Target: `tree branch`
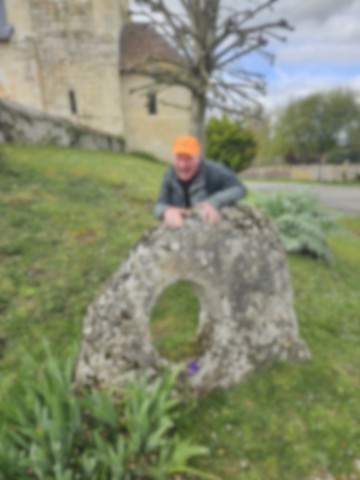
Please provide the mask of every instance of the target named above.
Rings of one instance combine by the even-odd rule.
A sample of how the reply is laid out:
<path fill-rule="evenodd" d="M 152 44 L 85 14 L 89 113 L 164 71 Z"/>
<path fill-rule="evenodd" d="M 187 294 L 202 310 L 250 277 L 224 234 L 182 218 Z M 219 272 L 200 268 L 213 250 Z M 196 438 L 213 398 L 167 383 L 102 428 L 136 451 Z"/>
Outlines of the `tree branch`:
<path fill-rule="evenodd" d="M 159 103 L 164 105 L 167 106 L 182 110 L 189 111 L 191 111 L 191 107 L 186 107 L 183 105 L 178 104 L 166 101 L 167 100 L 159 100 Z"/>
<path fill-rule="evenodd" d="M 286 20 L 271 21 L 255 23 L 254 19 L 266 9 L 271 9 L 279 0 L 260 0 L 246 9 L 224 7 L 224 0 L 178 0 L 183 12 L 172 12 L 169 0 L 134 0 L 143 8 L 138 14 L 149 20 L 151 26 L 174 48 L 179 52 L 179 57 L 161 59 L 157 54 L 151 54 L 145 61 L 126 70 L 127 73 L 134 73 L 150 77 L 154 82 L 168 86 L 177 85 L 187 88 L 191 92 L 193 105 L 202 105 L 205 97 L 209 108 L 219 108 L 229 112 L 238 113 L 247 109 L 246 104 L 259 105 L 257 94 L 266 92 L 264 75 L 239 67 L 240 59 L 254 52 L 261 54 L 271 63 L 275 57 L 265 49 L 271 40 L 286 41 L 286 37 L 278 32 L 293 29 Z M 193 111 L 200 110 L 193 107 Z"/>

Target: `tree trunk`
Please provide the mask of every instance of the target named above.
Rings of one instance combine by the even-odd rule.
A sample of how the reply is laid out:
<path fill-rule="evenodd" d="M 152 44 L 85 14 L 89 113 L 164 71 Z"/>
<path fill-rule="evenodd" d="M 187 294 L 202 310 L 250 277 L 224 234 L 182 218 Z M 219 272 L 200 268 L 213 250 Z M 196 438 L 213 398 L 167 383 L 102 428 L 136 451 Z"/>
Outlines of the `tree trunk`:
<path fill-rule="evenodd" d="M 205 128 L 206 103 L 206 97 L 194 94 L 192 95 L 191 116 L 192 116 L 191 121 L 191 134 L 196 137 L 197 137 L 201 144 L 204 153 L 205 150 L 205 143 L 206 139 Z"/>

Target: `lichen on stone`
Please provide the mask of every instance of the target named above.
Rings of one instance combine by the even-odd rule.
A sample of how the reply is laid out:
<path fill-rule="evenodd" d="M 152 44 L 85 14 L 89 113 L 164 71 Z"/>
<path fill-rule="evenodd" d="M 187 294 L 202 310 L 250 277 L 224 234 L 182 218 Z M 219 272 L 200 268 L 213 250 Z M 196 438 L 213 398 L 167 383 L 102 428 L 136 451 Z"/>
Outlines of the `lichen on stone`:
<path fill-rule="evenodd" d="M 184 374 L 180 379 L 195 391 L 204 392 L 217 388 L 226 388 L 241 382 L 250 374 L 278 360 L 289 361 L 304 361 L 310 359 L 310 352 L 300 336 L 293 304 L 293 293 L 288 272 L 285 252 L 275 224 L 255 207 L 242 205 L 222 208 L 222 221 L 216 226 L 206 225 L 196 213 L 189 216 L 181 229 L 173 229 L 162 224 L 146 234 L 134 245 L 125 261 L 105 284 L 96 299 L 89 305 L 83 326 L 83 338 L 74 371 L 74 380 L 77 385 L 103 384 L 119 388 L 130 379 L 144 375 L 151 380 L 157 378 L 170 363 L 159 355 L 152 342 L 149 326 L 152 309 L 161 293 L 170 285 L 182 280 L 190 283 L 198 295 L 200 306 L 199 322 L 195 341 L 201 346 L 198 357 L 184 362 Z"/>

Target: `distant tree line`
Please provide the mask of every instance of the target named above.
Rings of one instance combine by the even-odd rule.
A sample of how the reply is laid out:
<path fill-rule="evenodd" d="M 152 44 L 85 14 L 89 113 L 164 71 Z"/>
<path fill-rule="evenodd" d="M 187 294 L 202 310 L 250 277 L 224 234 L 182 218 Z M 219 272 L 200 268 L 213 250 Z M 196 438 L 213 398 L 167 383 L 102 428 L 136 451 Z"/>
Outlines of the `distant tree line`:
<path fill-rule="evenodd" d="M 303 99 L 292 101 L 281 111 L 273 125 L 269 121 L 265 121 L 258 126 L 259 148 L 260 163 L 273 163 L 276 158 L 283 162 L 290 164 L 307 163 L 317 163 L 322 162 L 327 163 L 360 162 L 360 104 L 355 93 L 355 91 L 338 89 L 333 91 L 313 94 Z"/>

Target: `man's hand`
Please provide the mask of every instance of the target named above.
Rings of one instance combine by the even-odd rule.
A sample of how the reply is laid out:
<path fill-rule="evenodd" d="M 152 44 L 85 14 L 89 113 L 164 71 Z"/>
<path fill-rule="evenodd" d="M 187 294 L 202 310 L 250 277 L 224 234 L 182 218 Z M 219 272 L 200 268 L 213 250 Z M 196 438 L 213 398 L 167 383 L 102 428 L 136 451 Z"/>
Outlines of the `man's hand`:
<path fill-rule="evenodd" d="M 204 221 L 211 225 L 215 225 L 219 223 L 220 219 L 220 214 L 218 210 L 209 203 L 205 202 L 195 205 L 195 208 L 202 210 L 202 214 Z"/>
<path fill-rule="evenodd" d="M 170 226 L 176 228 L 181 228 L 184 222 L 183 218 L 187 212 L 187 210 L 183 208 L 172 207 L 168 207 L 164 212 L 164 213 L 163 217 L 166 224 Z"/>

